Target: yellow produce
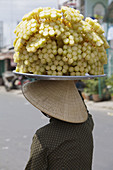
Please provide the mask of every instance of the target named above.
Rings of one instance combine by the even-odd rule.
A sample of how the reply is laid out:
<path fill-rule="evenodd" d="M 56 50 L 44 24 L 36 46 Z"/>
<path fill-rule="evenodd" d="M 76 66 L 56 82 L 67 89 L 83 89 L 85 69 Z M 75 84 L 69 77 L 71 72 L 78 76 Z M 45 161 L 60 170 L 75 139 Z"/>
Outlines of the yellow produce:
<path fill-rule="evenodd" d="M 17 26 L 15 30 L 16 38 L 14 42 L 14 47 L 15 51 L 14 58 L 14 62 L 17 63 L 16 72 L 27 73 L 42 75 L 53 75 L 60 76 L 64 75 L 77 76 L 82 76 L 87 73 L 91 75 L 97 75 L 104 74 L 104 70 L 103 68 L 104 64 L 107 64 L 107 57 L 106 50 L 109 46 L 103 34 L 104 30 L 98 22 L 88 17 L 83 21 L 84 16 L 77 10 L 70 8 L 66 7 L 62 7 L 61 10 L 52 9 L 48 7 L 49 8 L 39 8 L 35 9 L 24 16 L 21 21 Z"/>

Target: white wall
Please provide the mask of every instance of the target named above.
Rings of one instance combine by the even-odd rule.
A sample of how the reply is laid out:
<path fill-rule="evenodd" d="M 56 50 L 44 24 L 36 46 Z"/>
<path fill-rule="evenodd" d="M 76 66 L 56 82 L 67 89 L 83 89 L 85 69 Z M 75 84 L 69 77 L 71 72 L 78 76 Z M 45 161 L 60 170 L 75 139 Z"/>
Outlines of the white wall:
<path fill-rule="evenodd" d="M 17 22 L 16 21 L 14 22 L 10 23 L 12 22 L 4 22 L 3 27 L 3 46 L 8 46 L 6 45 L 10 46 L 8 45 L 13 45 L 13 41 L 14 41 L 16 37 L 14 33 L 14 29 L 16 28 Z"/>
<path fill-rule="evenodd" d="M 5 46 L 11 44 L 9 45 L 13 45 L 13 40 L 15 39 L 14 30 L 16 26 L 18 21 L 21 21 L 22 18 L 24 14 L 25 14 L 36 8 L 41 7 L 48 7 L 57 8 L 58 4 L 58 0 L 0 0 L 0 21 L 3 21 L 3 45 Z"/>
<path fill-rule="evenodd" d="M 108 0 L 108 4 L 110 4 L 113 0 Z"/>

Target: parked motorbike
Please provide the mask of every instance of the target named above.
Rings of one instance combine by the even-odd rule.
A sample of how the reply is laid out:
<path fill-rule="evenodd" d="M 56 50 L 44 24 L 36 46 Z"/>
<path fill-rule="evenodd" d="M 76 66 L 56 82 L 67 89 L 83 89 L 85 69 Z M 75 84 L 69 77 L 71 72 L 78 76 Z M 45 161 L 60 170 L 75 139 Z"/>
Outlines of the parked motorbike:
<path fill-rule="evenodd" d="M 6 91 L 10 91 L 12 89 L 20 89 L 22 85 L 23 84 L 24 84 L 30 81 L 30 80 L 23 76 L 19 76 L 15 75 L 12 71 L 7 71 L 2 74 L 3 83 L 5 87 Z"/>

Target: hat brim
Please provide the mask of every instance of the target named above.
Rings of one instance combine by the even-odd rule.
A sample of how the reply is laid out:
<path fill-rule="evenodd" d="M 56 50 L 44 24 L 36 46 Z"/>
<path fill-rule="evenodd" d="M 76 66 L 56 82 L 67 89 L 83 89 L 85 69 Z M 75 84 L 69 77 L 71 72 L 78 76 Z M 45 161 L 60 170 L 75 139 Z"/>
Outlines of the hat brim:
<path fill-rule="evenodd" d="M 44 112 L 50 116 L 67 122 L 74 123 L 81 123 L 86 121 L 88 116 L 86 108 L 82 100 L 74 83 L 74 81 L 35 81 L 33 82 L 27 83 L 23 85 L 22 90 L 23 93 L 26 99 L 33 105 L 40 110 Z"/>

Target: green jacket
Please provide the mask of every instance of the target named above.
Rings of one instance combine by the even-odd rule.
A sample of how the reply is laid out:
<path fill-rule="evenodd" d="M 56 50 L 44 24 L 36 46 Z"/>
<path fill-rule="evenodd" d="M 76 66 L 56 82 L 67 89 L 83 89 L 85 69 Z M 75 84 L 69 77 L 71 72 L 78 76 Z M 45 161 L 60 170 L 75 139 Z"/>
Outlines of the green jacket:
<path fill-rule="evenodd" d="M 93 124 L 92 116 L 88 113 L 88 118 L 86 122 L 77 124 L 70 123 L 58 120 L 59 119 L 53 119 L 55 118 L 50 119 L 50 123 L 43 127 L 38 130 L 37 131 L 34 136 L 32 141 L 30 158 L 25 169 L 26 170 L 91 170 L 92 163 L 93 145 L 93 140 L 92 136 Z"/>

